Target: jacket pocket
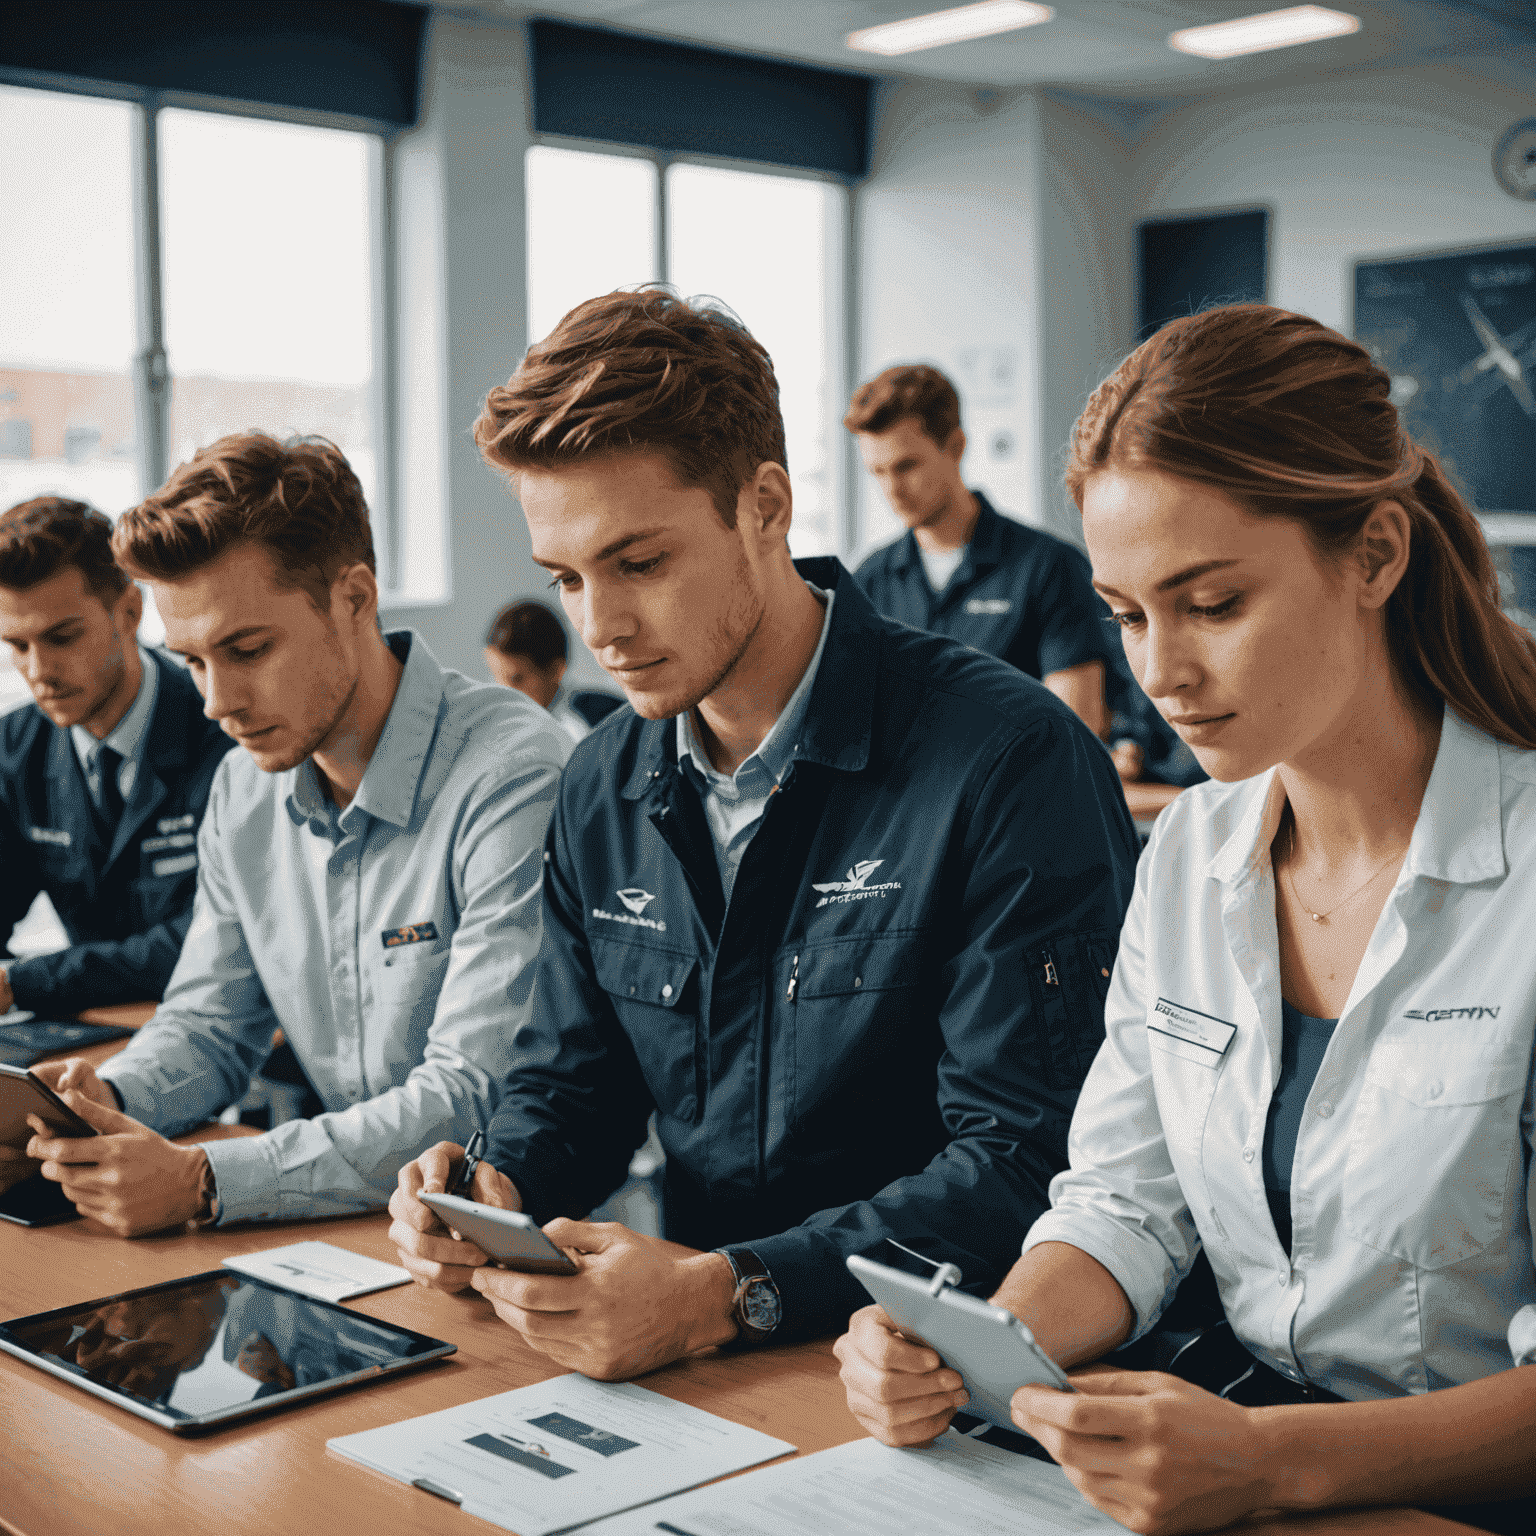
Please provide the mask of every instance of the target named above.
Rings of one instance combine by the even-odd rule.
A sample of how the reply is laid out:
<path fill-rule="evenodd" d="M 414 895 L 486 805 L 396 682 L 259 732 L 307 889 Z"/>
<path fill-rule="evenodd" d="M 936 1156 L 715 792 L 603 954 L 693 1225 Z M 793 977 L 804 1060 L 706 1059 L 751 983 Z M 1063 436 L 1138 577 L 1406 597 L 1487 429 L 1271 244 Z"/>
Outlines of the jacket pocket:
<path fill-rule="evenodd" d="M 1042 1048 L 1042 1063 L 1050 1087 L 1073 1089 L 1079 1088 L 1104 1038 L 1104 1006 L 1118 945 L 1118 931 L 1106 929 L 1056 935 L 1043 946 L 1025 951 L 1026 982 L 1036 1026 L 1034 1033 Z"/>
<path fill-rule="evenodd" d="M 692 1123 L 698 1121 L 702 1099 L 702 1043 L 699 1030 L 698 957 L 653 946 L 593 937 L 589 940 L 597 983 L 609 997 L 618 1019 L 633 1048 L 651 1094 L 661 1112 Z"/>
<path fill-rule="evenodd" d="M 1431 1271 L 1459 1263 L 1503 1241 L 1509 1227 L 1511 1183 L 1523 1147 L 1518 1122 L 1531 1066 L 1527 1053 L 1496 1049 L 1467 1057 L 1454 1054 L 1458 1042 L 1441 1036 L 1434 1039 L 1379 1041 L 1371 1052 L 1352 1125 L 1345 1173 L 1344 1224 L 1350 1234 L 1365 1245 Z"/>

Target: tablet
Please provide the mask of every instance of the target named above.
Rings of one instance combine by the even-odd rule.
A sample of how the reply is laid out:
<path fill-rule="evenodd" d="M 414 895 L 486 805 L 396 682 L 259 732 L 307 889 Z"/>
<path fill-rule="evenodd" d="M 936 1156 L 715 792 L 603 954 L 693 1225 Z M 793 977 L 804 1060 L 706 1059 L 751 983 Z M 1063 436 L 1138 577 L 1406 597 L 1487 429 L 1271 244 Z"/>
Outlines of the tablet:
<path fill-rule="evenodd" d="M 27 1119 L 28 1113 L 36 1115 L 57 1134 L 76 1137 L 95 1136 L 97 1131 L 70 1109 L 50 1088 L 27 1069 L 0 1062 L 0 1144 L 22 1150 L 34 1133 Z M 78 1214 L 58 1183 L 44 1179 L 36 1170 L 13 1187 L 0 1192 L 0 1219 L 31 1226 L 45 1225 L 75 1218 Z"/>
<path fill-rule="evenodd" d="M 455 1345 L 222 1269 L 1 1323 L 0 1349 L 160 1426 L 182 1433 L 199 1431 L 423 1365 L 455 1352 Z"/>
<path fill-rule="evenodd" d="M 516 1271 L 539 1274 L 574 1275 L 580 1272 L 578 1266 L 552 1242 L 537 1224 L 524 1214 L 489 1206 L 453 1195 L 422 1192 L 416 1197 L 434 1210 L 450 1228 L 477 1245 L 498 1265 Z"/>
<path fill-rule="evenodd" d="M 934 1349 L 949 1367 L 961 1373 L 970 1401 L 963 1410 L 1001 1427 L 1016 1430 L 1009 1413 L 1012 1393 L 1024 1384 L 1040 1384 L 1071 1392 L 1076 1390 L 1061 1369 L 1042 1351 L 1028 1328 L 1007 1311 L 950 1288 L 933 1295 L 931 1282 L 854 1255 L 845 1260 L 848 1268 L 909 1339 Z"/>
<path fill-rule="evenodd" d="M 133 1031 L 120 1026 L 98 1025 L 67 1021 L 47 1021 L 28 1018 L 20 1023 L 0 1023 L 0 1063 L 27 1067 L 44 1058 L 80 1049 L 86 1046 L 131 1035 Z"/>

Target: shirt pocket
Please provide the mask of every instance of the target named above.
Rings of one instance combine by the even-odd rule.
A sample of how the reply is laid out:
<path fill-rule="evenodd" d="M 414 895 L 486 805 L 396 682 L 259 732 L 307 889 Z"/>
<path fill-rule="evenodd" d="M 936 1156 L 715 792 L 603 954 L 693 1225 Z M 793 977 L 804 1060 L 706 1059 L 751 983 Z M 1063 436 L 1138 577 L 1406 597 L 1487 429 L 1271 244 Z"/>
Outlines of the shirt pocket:
<path fill-rule="evenodd" d="M 383 1014 L 382 1022 L 389 1026 L 391 1037 L 405 1036 L 404 1055 L 418 1060 L 425 1048 L 426 1036 L 436 1016 L 438 1000 L 452 956 L 451 935 L 434 941 L 403 945 L 385 952 L 374 970 L 375 1004 Z M 402 1030 L 392 1027 L 395 1020 L 404 1021 Z"/>
<path fill-rule="evenodd" d="M 1518 1122 L 1531 1066 L 1527 1051 L 1489 1049 L 1475 1055 L 1455 1055 L 1456 1042 L 1442 1037 L 1431 1041 L 1380 1041 L 1371 1052 L 1351 1128 L 1344 1187 L 1344 1224 L 1352 1238 L 1429 1272 L 1460 1263 L 1503 1241 L 1509 1229 L 1511 1188 L 1522 1145 Z"/>
<path fill-rule="evenodd" d="M 699 1118 L 702 1098 L 703 1065 L 698 1013 L 697 956 L 647 945 L 595 938 L 590 940 L 596 981 L 608 996 L 620 1024 L 630 1042 L 653 1099 L 662 1113 L 694 1124 Z"/>

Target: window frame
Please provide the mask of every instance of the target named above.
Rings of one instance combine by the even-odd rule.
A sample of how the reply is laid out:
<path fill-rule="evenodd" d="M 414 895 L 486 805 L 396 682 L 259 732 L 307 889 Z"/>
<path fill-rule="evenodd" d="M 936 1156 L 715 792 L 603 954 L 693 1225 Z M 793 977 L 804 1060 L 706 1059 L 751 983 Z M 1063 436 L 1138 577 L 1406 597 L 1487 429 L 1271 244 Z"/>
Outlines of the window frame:
<path fill-rule="evenodd" d="M 159 186 L 158 115 L 162 109 L 177 109 L 358 133 L 369 138 L 369 240 L 374 370 L 369 392 L 371 422 L 376 444 L 377 485 L 370 501 L 382 602 L 398 591 L 401 544 L 398 436 L 398 325 L 393 301 L 399 285 L 393 222 L 394 147 L 403 128 L 352 115 L 318 112 L 171 90 L 159 91 L 91 79 L 0 67 L 0 84 L 55 93 L 117 100 L 135 107 L 131 168 L 134 233 L 136 347 L 130 368 L 133 383 L 140 495 L 147 496 L 163 484 L 169 473 L 170 374 L 164 344 L 163 281 L 164 254 Z"/>
<path fill-rule="evenodd" d="M 828 428 L 843 450 L 831 452 L 834 554 L 846 564 L 857 546 L 858 532 L 853 493 L 857 470 L 857 450 L 853 437 L 842 429 L 842 417 L 857 374 L 857 266 L 855 258 L 855 184 L 835 173 L 691 151 L 674 151 L 561 134 L 534 133 L 528 145 L 649 161 L 656 169 L 655 247 L 653 265 L 663 283 L 671 281 L 667 170 L 674 165 L 690 165 L 815 182 L 837 190 L 840 218 L 829 234 L 839 247 L 825 274 L 828 313 L 834 318 L 828 351 L 830 378 L 827 393 Z"/>

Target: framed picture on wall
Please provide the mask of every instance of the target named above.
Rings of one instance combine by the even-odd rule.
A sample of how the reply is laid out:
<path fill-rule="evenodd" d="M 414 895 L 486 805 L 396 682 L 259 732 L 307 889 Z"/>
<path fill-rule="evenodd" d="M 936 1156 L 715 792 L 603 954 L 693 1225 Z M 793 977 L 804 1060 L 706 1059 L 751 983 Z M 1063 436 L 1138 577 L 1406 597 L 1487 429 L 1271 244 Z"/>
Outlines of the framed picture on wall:
<path fill-rule="evenodd" d="M 1414 437 L 1441 456 L 1487 525 L 1511 514 L 1536 515 L 1536 242 L 1358 262 L 1354 269 L 1354 333 L 1392 377 L 1392 396 Z M 1536 543 L 1535 520 L 1529 536 Z"/>

